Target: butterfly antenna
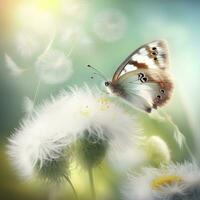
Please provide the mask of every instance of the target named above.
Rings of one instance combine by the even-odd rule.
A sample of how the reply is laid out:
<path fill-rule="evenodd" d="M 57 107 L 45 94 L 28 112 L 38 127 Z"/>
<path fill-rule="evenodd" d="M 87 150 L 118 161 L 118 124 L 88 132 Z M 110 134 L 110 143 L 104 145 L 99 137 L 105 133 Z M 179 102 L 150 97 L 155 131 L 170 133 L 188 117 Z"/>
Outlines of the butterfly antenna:
<path fill-rule="evenodd" d="M 101 72 L 95 68 L 90 65 L 88 65 L 86 66 L 92 69 L 98 73 L 93 73 L 99 76 L 105 80 L 106 82 L 107 80 L 107 78 L 101 73 L 103 72 Z"/>

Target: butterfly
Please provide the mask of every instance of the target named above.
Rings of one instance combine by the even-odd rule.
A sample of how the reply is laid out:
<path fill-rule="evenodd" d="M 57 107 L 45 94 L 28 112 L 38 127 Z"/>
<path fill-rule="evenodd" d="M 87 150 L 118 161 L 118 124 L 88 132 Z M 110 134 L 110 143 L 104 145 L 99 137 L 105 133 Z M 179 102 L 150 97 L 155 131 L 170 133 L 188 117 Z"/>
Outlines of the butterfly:
<path fill-rule="evenodd" d="M 113 76 L 112 81 L 105 81 L 105 85 L 109 93 L 113 94 L 122 98 L 137 108 L 150 113 L 152 110 L 162 106 L 170 99 L 173 89 L 173 84 L 171 76 L 169 72 L 169 56 L 168 45 L 166 41 L 162 40 L 157 40 L 149 43 L 145 44 L 137 49 L 128 56 L 119 66 Z"/>

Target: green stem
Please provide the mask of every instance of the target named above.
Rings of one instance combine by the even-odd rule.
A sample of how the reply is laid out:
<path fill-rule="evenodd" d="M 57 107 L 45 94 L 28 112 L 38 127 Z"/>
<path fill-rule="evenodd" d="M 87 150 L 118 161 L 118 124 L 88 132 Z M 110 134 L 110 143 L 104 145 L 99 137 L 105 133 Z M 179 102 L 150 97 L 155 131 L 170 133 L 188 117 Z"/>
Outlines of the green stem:
<path fill-rule="evenodd" d="M 92 200 L 96 200 L 96 195 L 94 183 L 93 171 L 92 167 L 88 167 L 88 172 L 90 184 L 92 196 Z"/>
<path fill-rule="evenodd" d="M 69 177 L 65 176 L 64 176 L 67 181 L 71 187 L 74 194 L 76 200 L 79 200 L 77 193 L 74 186 Z"/>

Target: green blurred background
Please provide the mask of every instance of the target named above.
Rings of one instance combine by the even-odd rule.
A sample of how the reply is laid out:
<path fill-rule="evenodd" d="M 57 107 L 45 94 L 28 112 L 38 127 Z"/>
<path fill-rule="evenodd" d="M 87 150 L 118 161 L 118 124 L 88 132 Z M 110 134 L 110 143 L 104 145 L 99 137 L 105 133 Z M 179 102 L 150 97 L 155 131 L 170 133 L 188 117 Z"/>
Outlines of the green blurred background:
<path fill-rule="evenodd" d="M 97 68 L 110 78 L 119 64 L 128 54 L 141 45 L 156 39 L 166 39 L 169 43 L 171 62 L 171 70 L 175 83 L 175 90 L 172 100 L 165 108 L 186 138 L 189 146 L 199 161 L 199 132 L 200 128 L 199 119 L 199 105 L 200 97 L 198 93 L 200 89 L 199 72 L 200 63 L 199 56 L 199 43 L 200 28 L 199 24 L 200 14 L 200 1 L 176 0 L 172 1 L 154 0 L 143 1 L 127 0 L 69 0 L 0 0 L 0 129 L 0 196 L 1 200 L 16 199 L 48 199 L 50 189 L 41 189 L 40 184 L 25 183 L 20 180 L 11 168 L 5 150 L 8 136 L 18 127 L 21 120 L 30 111 L 33 101 L 36 106 L 52 95 L 58 94 L 61 89 L 66 89 L 70 86 L 87 84 L 91 86 L 96 85 L 102 86 L 102 80 L 97 77 L 91 78 L 92 71 L 85 67 L 88 63 Z M 190 159 L 185 149 L 180 149 L 172 137 L 173 129 L 169 124 L 151 118 L 145 114 L 137 112 L 142 126 L 146 135 L 158 135 L 165 140 L 169 147 L 171 152 L 172 161 L 182 161 Z M 120 175 L 104 163 L 96 170 L 95 177 L 99 199 L 117 199 L 119 195 Z M 90 195 L 87 177 L 83 172 L 76 172 L 73 178 L 81 199 L 89 199 Z M 66 190 L 62 188 L 58 190 L 56 199 L 73 199 L 69 185 L 65 185 Z M 41 62 L 42 56 L 51 52 L 46 63 Z M 46 74 L 50 76 L 44 77 L 42 71 L 43 67 Z M 51 69 L 54 64 L 59 67 Z"/>

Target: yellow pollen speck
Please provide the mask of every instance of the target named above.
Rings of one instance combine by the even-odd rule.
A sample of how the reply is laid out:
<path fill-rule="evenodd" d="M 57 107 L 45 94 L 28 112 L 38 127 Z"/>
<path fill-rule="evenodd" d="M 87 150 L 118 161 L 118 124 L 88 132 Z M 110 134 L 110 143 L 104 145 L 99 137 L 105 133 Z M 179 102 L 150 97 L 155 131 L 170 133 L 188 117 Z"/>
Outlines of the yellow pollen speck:
<path fill-rule="evenodd" d="M 83 108 L 82 108 L 80 112 L 80 114 L 86 117 L 89 117 L 90 115 L 90 111 L 88 106 L 87 106 Z"/>
<path fill-rule="evenodd" d="M 154 190 L 159 190 L 159 189 L 161 186 L 170 185 L 177 183 L 178 183 L 182 182 L 182 178 L 180 176 L 170 175 L 164 175 L 166 176 L 162 176 L 156 177 L 156 178 L 152 180 L 151 184 L 151 188 Z"/>
<path fill-rule="evenodd" d="M 98 103 L 100 104 L 100 108 L 101 110 L 105 110 L 109 108 L 109 99 L 104 97 L 102 97 L 98 99 Z"/>

